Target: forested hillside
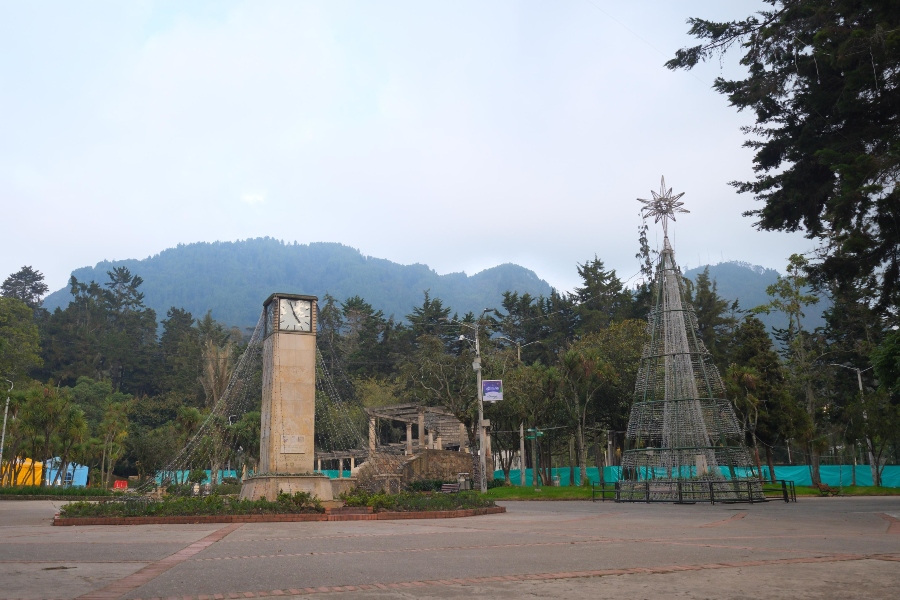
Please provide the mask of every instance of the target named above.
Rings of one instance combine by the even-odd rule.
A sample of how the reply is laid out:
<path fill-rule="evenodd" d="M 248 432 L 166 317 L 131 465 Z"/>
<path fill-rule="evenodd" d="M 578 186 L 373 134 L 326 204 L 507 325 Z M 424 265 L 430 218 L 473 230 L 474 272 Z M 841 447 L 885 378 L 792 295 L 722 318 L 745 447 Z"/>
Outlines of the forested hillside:
<path fill-rule="evenodd" d="M 431 297 L 438 297 L 460 314 L 498 305 L 504 291 L 515 290 L 535 296 L 550 294 L 551 288 L 532 271 L 513 264 L 500 265 L 470 276 L 460 273 L 440 275 L 424 264 L 402 265 L 387 260 L 365 256 L 355 249 L 338 243 L 287 244 L 271 238 L 259 238 L 233 242 L 197 243 L 177 246 L 145 259 L 107 261 L 72 272 L 79 282 L 108 282 L 107 272 L 122 265 L 142 278 L 146 306 L 162 316 L 172 306 L 183 308 L 198 316 L 210 310 L 217 321 L 242 327 L 255 325 L 265 298 L 274 291 L 302 293 L 324 297 L 326 292 L 340 301 L 360 295 L 376 309 L 402 320 L 412 307 L 421 304 L 424 290 L 430 290 Z M 65 308 L 73 298 L 67 287 L 48 295 L 43 304 L 45 309 Z"/>
<path fill-rule="evenodd" d="M 708 268 L 709 278 L 715 282 L 717 293 L 726 300 L 731 301 L 738 300 L 740 310 L 748 310 L 768 303 L 771 299 L 766 293 L 767 287 L 778 282 L 779 272 L 736 260 L 712 265 L 706 265 L 686 270 L 684 274 L 686 278 L 696 281 L 698 275 Z M 831 305 L 824 297 L 817 305 L 809 307 L 806 311 L 806 317 L 801 321 L 806 329 L 811 330 L 826 325 L 822 313 Z M 770 332 L 773 327 L 783 328 L 787 326 L 787 317 L 782 313 L 758 314 L 759 319 L 764 323 Z"/>

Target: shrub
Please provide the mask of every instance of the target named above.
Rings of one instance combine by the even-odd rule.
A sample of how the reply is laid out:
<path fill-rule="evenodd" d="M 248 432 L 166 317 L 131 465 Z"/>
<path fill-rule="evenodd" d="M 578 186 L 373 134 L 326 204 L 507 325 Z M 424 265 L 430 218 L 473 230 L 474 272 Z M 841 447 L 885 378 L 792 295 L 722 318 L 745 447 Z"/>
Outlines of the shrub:
<path fill-rule="evenodd" d="M 414 492 L 436 492 L 441 490 L 441 486 L 445 484 L 454 484 L 459 483 L 455 480 L 426 479 L 424 480 L 413 481 L 407 484 L 407 490 Z"/>
<path fill-rule="evenodd" d="M 377 512 L 386 511 L 398 511 L 403 512 L 451 510 L 490 507 L 495 506 L 494 501 L 483 497 L 478 492 L 463 492 L 447 494 L 436 494 L 416 492 L 403 492 L 391 495 L 382 492 L 373 493 L 357 488 L 340 495 L 346 506 L 370 506 Z"/>
<path fill-rule="evenodd" d="M 133 516 L 185 516 L 263 514 L 298 514 L 323 513 L 324 509 L 316 498 L 307 493 L 298 492 L 292 495 L 284 493 L 279 494 L 275 501 L 261 500 L 242 500 L 214 494 L 200 497 L 167 497 L 160 500 L 154 500 L 144 497 L 121 500 L 94 502 L 73 502 L 62 507 L 59 514 L 63 517 L 110 517 Z"/>
<path fill-rule="evenodd" d="M 493 480 L 488 480 L 487 485 L 487 489 L 492 489 L 498 487 L 502 487 L 507 485 L 505 479 L 497 478 L 491 479 Z"/>

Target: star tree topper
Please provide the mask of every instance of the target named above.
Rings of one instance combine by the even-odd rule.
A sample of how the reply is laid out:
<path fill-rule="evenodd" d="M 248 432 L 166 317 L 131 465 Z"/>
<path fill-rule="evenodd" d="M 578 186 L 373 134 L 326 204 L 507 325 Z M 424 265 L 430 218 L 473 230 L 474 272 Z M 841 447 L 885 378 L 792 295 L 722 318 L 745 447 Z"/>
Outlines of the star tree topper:
<path fill-rule="evenodd" d="M 678 201 L 684 194 L 684 192 L 672 196 L 672 188 L 666 189 L 665 180 L 662 176 L 661 181 L 660 193 L 657 193 L 651 190 L 652 200 L 637 199 L 645 205 L 641 210 L 643 214 L 644 218 L 651 217 L 655 217 L 655 222 L 657 223 L 662 220 L 664 236 L 667 236 L 667 223 L 669 219 L 675 221 L 675 212 L 686 213 L 691 212 L 681 207 L 685 203 Z"/>

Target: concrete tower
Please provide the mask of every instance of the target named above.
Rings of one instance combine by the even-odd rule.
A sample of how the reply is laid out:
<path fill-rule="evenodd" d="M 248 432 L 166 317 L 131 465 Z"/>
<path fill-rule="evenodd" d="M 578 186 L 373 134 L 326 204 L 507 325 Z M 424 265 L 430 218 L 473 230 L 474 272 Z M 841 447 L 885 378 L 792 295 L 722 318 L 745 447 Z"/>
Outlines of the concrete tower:
<path fill-rule="evenodd" d="M 280 491 L 291 493 L 302 491 L 312 493 L 321 500 L 331 500 L 333 496 L 330 481 L 327 476 L 314 474 L 314 442 L 316 355 L 317 298 L 303 295 L 274 293 L 264 302 L 265 326 L 262 363 L 263 372 L 260 453 L 258 473 L 244 481 L 241 497 L 254 499 L 264 497 L 273 500 Z"/>

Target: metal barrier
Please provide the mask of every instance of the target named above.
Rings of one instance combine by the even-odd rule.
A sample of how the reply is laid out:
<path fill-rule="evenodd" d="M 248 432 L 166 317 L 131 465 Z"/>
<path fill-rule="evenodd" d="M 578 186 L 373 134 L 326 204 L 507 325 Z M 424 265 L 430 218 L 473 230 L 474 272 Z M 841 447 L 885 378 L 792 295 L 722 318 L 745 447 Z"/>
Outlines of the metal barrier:
<path fill-rule="evenodd" d="M 674 480 L 653 479 L 640 481 L 618 481 L 617 485 L 616 502 L 668 502 L 680 504 L 691 504 L 699 502 L 719 503 L 754 503 L 768 501 L 762 490 L 761 482 L 756 479 L 710 480 Z"/>
<path fill-rule="evenodd" d="M 679 504 L 693 504 L 698 502 L 721 503 L 756 503 L 781 499 L 785 502 L 797 502 L 796 488 L 793 480 L 777 480 L 773 483 L 752 479 L 748 480 L 701 481 L 651 480 L 628 482 L 623 486 L 621 480 L 611 483 L 592 484 L 592 502 L 611 500 L 618 502 L 669 502 Z"/>
<path fill-rule="evenodd" d="M 763 491 L 767 499 L 783 499 L 784 503 L 797 502 L 796 488 L 793 480 L 776 480 L 773 482 L 767 482 L 763 483 Z"/>
<path fill-rule="evenodd" d="M 607 501 L 607 494 L 612 494 L 611 500 L 618 501 L 618 482 L 610 483 L 604 482 L 600 484 L 592 484 L 592 502 L 596 502 L 598 494 L 601 501 Z"/>

